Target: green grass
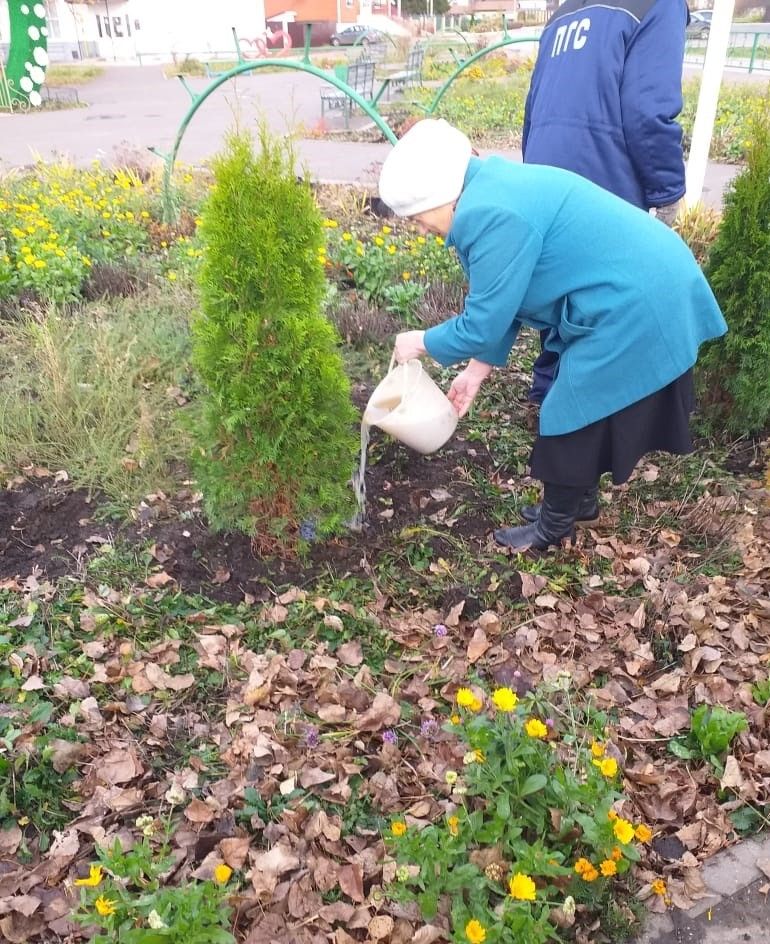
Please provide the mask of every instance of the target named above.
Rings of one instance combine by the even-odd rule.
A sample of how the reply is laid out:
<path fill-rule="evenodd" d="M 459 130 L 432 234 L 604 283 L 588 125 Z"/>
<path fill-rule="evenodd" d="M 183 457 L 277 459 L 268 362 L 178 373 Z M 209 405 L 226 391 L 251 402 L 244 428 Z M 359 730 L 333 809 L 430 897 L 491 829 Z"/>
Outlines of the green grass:
<path fill-rule="evenodd" d="M 190 451 L 177 402 L 168 391 L 186 383 L 189 346 L 186 311 L 193 305 L 190 298 L 152 292 L 143 297 L 91 304 L 67 313 L 51 308 L 21 316 L 14 322 L 0 322 L 0 463 L 15 471 L 31 464 L 66 472 L 78 485 L 102 491 L 115 500 L 132 501 L 171 482 L 170 459 L 185 456 Z"/>
<path fill-rule="evenodd" d="M 104 67 L 96 65 L 55 64 L 48 67 L 46 73 L 45 84 L 52 88 L 85 84 L 101 76 L 104 72 Z"/>

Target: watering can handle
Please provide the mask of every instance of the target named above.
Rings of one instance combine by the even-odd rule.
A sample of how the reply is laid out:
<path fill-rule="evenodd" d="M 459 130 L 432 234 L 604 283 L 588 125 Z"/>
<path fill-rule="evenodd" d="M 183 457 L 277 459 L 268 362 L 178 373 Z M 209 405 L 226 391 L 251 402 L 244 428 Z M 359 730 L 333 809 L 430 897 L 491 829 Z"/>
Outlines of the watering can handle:
<path fill-rule="evenodd" d="M 407 380 L 406 372 L 404 372 L 403 378 L 401 403 L 396 408 L 397 411 L 402 407 L 406 399 L 408 391 L 406 386 Z M 394 370 L 395 360 L 395 351 L 391 358 L 388 370 L 388 375 Z M 418 379 L 422 371 L 423 367 L 421 362 L 419 359 L 415 359 L 418 363 L 420 374 L 418 374 Z"/>

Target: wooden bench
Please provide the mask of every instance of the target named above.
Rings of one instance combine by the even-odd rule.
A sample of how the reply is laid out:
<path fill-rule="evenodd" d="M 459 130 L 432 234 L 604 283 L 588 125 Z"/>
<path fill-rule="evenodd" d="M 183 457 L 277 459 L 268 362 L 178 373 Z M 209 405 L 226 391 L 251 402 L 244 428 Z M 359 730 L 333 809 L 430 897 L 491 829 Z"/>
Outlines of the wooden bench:
<path fill-rule="evenodd" d="M 425 46 L 415 45 L 408 54 L 405 68 L 388 76 L 388 97 L 391 90 L 401 91 L 405 88 L 418 84 L 422 85 L 422 73 L 425 54 Z"/>
<path fill-rule="evenodd" d="M 367 59 L 361 59 L 349 65 L 347 77 L 347 84 L 363 98 L 368 102 L 372 100 L 374 93 L 375 63 Z M 345 120 L 345 127 L 348 128 L 354 102 L 350 97 L 336 87 L 320 89 L 322 118 L 326 111 L 342 110 Z"/>

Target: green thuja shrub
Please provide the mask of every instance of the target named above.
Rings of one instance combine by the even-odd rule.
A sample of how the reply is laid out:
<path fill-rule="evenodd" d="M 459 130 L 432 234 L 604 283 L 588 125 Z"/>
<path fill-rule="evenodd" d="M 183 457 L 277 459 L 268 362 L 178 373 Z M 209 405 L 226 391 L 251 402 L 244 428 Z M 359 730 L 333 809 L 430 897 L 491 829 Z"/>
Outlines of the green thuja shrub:
<path fill-rule="evenodd" d="M 349 486 L 355 447 L 349 384 L 342 365 L 336 332 L 321 312 L 325 289 L 322 220 L 308 185 L 297 180 L 290 143 L 273 139 L 263 128 L 257 154 L 249 137 L 234 134 L 214 164 L 215 185 L 202 215 L 202 233 L 206 248 L 201 274 L 202 312 L 193 325 L 193 360 L 206 389 L 193 464 L 210 521 L 217 529 L 239 529 L 251 534 L 261 550 L 292 546 L 299 535 L 307 538 L 314 530 L 328 534 L 351 512 L 352 494 Z"/>
<path fill-rule="evenodd" d="M 738 435 L 762 431 L 770 425 L 770 118 L 766 112 L 754 125 L 746 169 L 736 178 L 727 196 L 719 234 L 711 250 L 705 271 L 729 326 L 729 332 L 724 338 L 707 346 L 698 362 L 701 400 L 710 427 Z"/>

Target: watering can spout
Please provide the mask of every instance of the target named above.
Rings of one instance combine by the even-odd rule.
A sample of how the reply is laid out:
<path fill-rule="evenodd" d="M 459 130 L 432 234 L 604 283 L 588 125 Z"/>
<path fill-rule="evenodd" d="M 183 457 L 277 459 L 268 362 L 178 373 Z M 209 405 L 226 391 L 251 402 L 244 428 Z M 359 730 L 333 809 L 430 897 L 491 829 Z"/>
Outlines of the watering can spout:
<path fill-rule="evenodd" d="M 393 361 L 388 373 L 372 394 L 365 410 L 363 420 L 366 425 L 376 426 L 395 438 L 424 455 L 433 452 L 445 444 L 454 432 L 458 421 L 458 414 L 445 395 L 425 371 L 420 361 L 415 359 L 393 368 Z"/>

